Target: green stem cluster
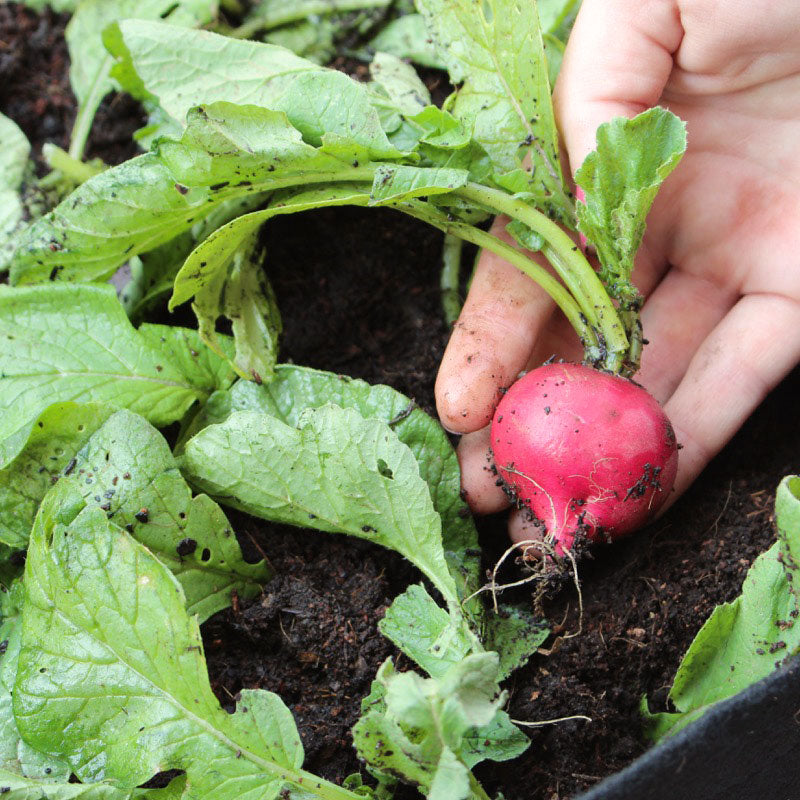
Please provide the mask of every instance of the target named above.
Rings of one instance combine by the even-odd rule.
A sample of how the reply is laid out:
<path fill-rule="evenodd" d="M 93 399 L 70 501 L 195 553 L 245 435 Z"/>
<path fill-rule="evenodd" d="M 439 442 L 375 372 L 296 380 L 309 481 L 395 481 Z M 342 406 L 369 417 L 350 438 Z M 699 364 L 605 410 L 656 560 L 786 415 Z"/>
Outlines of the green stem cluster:
<path fill-rule="evenodd" d="M 585 345 L 587 360 L 614 372 L 620 372 L 625 366 L 630 349 L 630 343 L 617 311 L 600 279 L 579 248 L 561 227 L 530 205 L 500 190 L 471 183 L 456 192 L 461 196 L 497 213 L 502 213 L 520 221 L 544 239 L 543 253 L 579 306 L 586 325 L 578 326 L 569 318 Z M 587 325 L 594 332 L 594 340 L 587 343 L 584 329 Z M 542 286 L 557 301 L 547 287 Z"/>

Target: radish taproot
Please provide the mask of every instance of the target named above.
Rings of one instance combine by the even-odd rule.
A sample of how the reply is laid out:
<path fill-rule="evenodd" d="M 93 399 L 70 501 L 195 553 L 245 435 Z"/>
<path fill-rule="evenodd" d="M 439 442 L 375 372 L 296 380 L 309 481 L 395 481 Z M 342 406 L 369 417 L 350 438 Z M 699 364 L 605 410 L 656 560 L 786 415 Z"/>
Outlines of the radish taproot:
<path fill-rule="evenodd" d="M 491 443 L 498 474 L 511 494 L 542 523 L 558 555 L 571 548 L 576 537 L 582 535 L 593 541 L 609 541 L 631 533 L 653 517 L 669 496 L 677 473 L 678 447 L 672 426 L 658 403 L 645 389 L 630 380 L 583 365 L 560 362 L 533 369 L 509 388 L 497 407 L 491 427 Z"/>

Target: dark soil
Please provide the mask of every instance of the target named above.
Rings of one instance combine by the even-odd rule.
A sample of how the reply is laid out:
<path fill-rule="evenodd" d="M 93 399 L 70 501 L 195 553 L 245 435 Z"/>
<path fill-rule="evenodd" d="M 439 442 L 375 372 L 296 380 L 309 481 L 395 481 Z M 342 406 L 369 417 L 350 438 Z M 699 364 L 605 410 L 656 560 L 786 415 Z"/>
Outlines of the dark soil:
<path fill-rule="evenodd" d="M 485 765 L 476 770 L 491 795 L 501 790 L 508 800 L 557 800 L 570 797 L 628 764 L 647 747 L 641 738 L 637 711 L 641 696 L 647 694 L 654 708 L 664 708 L 667 690 L 683 652 L 715 604 L 735 598 L 750 563 L 772 542 L 772 504 L 778 479 L 799 467 L 800 431 L 795 423 L 800 371 L 796 370 L 773 394 L 667 516 L 631 540 L 602 550 L 581 565 L 585 610 L 581 635 L 562 642 L 551 656 L 539 655 L 509 680 L 511 717 L 532 722 L 581 713 L 593 721 L 569 722 L 531 730 L 532 745 L 524 756 L 509 764 Z M 402 559 L 369 544 L 320 533 L 286 528 L 231 514 L 248 553 L 266 552 L 279 575 L 255 602 L 236 603 L 203 626 L 212 685 L 223 703 L 231 708 L 239 689 L 259 686 L 278 692 L 295 714 L 308 755 L 307 767 L 335 780 L 360 769 L 348 735 L 378 664 L 394 652 L 375 627 L 388 603 L 417 575 Z M 432 411 L 434 375 L 448 334 L 441 320 L 437 285 L 440 234 L 393 212 L 335 209 L 273 220 L 267 229 L 268 267 L 286 324 L 283 358 L 395 386 Z M 0 6 L 0 109 L 18 122 L 39 149 L 44 140 L 66 146 L 75 104 L 66 80 L 67 58 L 61 35 L 65 18 L 47 13 L 39 16 L 10 4 Z M 90 141 L 90 151 L 113 163 L 133 154 L 129 134 L 143 123 L 139 108 L 127 98 L 111 97 Z M 487 567 L 507 545 L 501 520 L 480 522 Z M 546 609 L 556 625 L 567 612 L 565 631 L 577 628 L 575 590 L 565 589 Z M 530 603 L 530 593 L 516 592 L 515 601 Z"/>
<path fill-rule="evenodd" d="M 68 81 L 69 58 L 63 34 L 69 15 L 53 13 L 49 8 L 39 15 L 16 3 L 0 3 L 0 111 L 18 124 L 30 141 L 40 174 L 47 171 L 41 161 L 41 146 L 48 141 L 68 150 L 70 133 L 76 115 L 76 102 Z M 112 94 L 105 98 L 96 115 L 96 121 L 87 145 L 86 158 L 98 157 L 110 164 L 119 163 L 139 152 L 131 137 L 132 133 L 144 124 L 146 118 L 140 106 L 126 95 Z"/>

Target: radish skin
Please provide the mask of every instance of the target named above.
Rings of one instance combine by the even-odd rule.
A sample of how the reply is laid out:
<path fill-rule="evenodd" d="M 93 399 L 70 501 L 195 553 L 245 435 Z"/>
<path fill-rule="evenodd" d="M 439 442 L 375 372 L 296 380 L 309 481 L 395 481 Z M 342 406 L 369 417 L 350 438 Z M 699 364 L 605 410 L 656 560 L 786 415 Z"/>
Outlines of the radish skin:
<path fill-rule="evenodd" d="M 495 411 L 491 432 L 491 443 L 498 474 L 511 494 L 542 523 L 559 556 L 572 547 L 579 534 L 593 541 L 611 541 L 631 533 L 649 521 L 669 497 L 677 472 L 678 447 L 672 425 L 657 402 L 645 389 L 629 380 L 582 365 L 565 363 L 545 365 L 529 372 L 508 390 Z"/>

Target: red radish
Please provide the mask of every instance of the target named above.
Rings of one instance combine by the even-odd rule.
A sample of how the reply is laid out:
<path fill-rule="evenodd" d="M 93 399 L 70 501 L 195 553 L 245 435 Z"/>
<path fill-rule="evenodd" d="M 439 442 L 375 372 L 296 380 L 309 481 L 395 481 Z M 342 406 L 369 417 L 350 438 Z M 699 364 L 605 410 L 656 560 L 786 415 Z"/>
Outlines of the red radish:
<path fill-rule="evenodd" d="M 594 541 L 618 539 L 644 525 L 666 501 L 675 480 L 679 451 L 672 425 L 655 399 L 643 388 L 627 379 L 582 365 L 563 363 L 542 366 L 526 374 L 509 389 L 497 407 L 491 429 L 491 442 L 498 473 L 515 497 L 543 523 L 558 555 L 570 548 L 579 532 Z"/>

